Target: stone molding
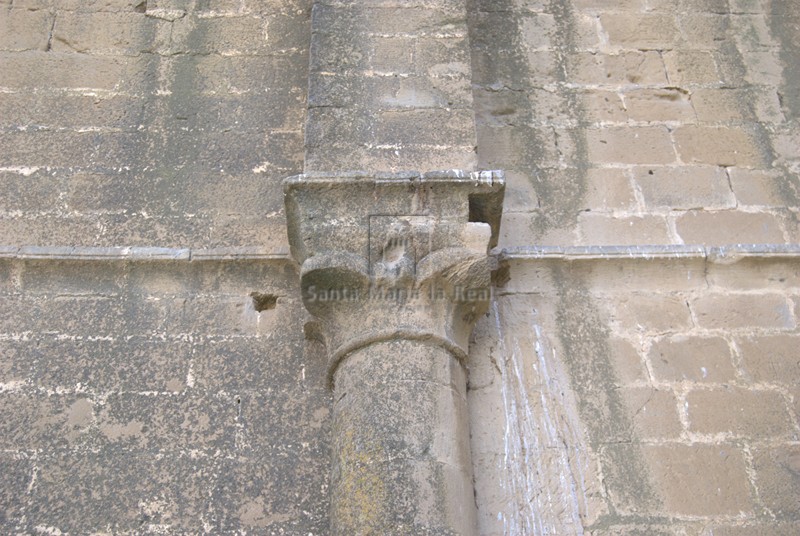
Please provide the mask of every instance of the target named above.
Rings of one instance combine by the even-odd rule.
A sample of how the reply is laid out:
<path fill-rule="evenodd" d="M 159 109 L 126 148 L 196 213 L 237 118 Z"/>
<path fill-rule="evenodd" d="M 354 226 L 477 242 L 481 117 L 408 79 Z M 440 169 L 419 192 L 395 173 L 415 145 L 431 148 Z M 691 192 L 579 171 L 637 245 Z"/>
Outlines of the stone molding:
<path fill-rule="evenodd" d="M 715 264 L 731 264 L 743 259 L 794 259 L 800 257 L 800 244 L 735 244 L 716 246 L 665 244 L 661 245 L 600 246 L 524 246 L 492 249 L 491 255 L 500 261 L 511 260 L 557 260 L 575 261 L 614 260 L 639 260 L 702 259 Z M 292 262 L 287 248 L 266 249 L 259 247 L 228 247 L 208 249 L 135 246 L 103 247 L 79 246 L 30 246 L 0 245 L 0 260 L 46 261 L 153 262 L 241 261 Z"/>

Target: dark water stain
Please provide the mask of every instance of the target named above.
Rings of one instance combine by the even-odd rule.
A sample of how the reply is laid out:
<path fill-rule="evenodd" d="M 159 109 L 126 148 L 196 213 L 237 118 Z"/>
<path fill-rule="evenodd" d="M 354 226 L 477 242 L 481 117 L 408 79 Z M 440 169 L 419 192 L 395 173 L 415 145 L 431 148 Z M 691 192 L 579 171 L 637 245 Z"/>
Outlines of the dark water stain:
<path fill-rule="evenodd" d="M 636 505 L 639 509 L 652 510 L 658 507 L 660 501 L 649 479 L 649 472 L 636 438 L 633 424 L 619 391 L 620 382 L 612 364 L 612 351 L 609 345 L 609 331 L 599 314 L 588 289 L 578 274 L 561 267 L 553 267 L 553 278 L 558 287 L 558 306 L 556 315 L 559 339 L 563 347 L 563 356 L 576 397 L 579 413 L 586 428 L 591 446 L 601 457 L 606 485 L 619 504 Z"/>
<path fill-rule="evenodd" d="M 796 67 L 797 61 L 800 56 L 800 0 L 774 0 L 769 11 L 769 20 L 772 36 L 780 42 L 780 58 L 784 67 L 784 79 L 781 87 L 782 103 L 785 109 L 793 119 L 797 120 L 800 116 L 800 71 Z"/>
<path fill-rule="evenodd" d="M 778 157 L 773 146 L 771 132 L 760 119 L 754 104 L 758 99 L 761 88 L 750 85 L 747 80 L 747 65 L 737 43 L 752 44 L 758 41 L 753 29 L 737 29 L 731 23 L 730 14 L 723 18 L 724 30 L 728 37 L 717 50 L 716 57 L 725 85 L 742 88 L 738 101 L 739 109 L 746 122 L 745 128 L 757 145 L 765 167 L 771 167 Z M 775 168 L 782 172 L 783 178 L 775 183 L 776 192 L 788 206 L 800 206 L 800 183 L 797 176 L 783 166 L 779 165 Z M 784 83 L 780 92 L 786 92 L 788 80 L 793 80 L 796 84 L 798 76 L 794 69 L 785 68 L 797 60 L 795 55 L 790 61 L 785 57 L 786 51 L 782 49 L 781 58 L 784 68 Z M 776 10 L 781 2 L 773 3 L 772 18 L 773 34 L 781 35 L 780 23 L 776 23 Z M 791 50 L 792 44 L 781 42 Z M 783 96 L 784 108 L 787 99 Z M 787 12 L 786 17 L 791 18 Z M 797 96 L 800 92 L 795 91 Z"/>
<path fill-rule="evenodd" d="M 768 12 L 770 17 L 769 21 L 772 34 L 780 43 L 779 57 L 783 68 L 783 80 L 780 88 L 779 95 L 783 112 L 796 130 L 800 125 L 800 71 L 797 67 L 798 58 L 800 58 L 800 0 L 774 0 Z M 785 169 L 784 178 L 779 185 L 780 194 L 787 204 L 794 207 L 800 206 L 800 176 Z"/>
<path fill-rule="evenodd" d="M 523 174 L 531 183 L 540 204 L 529 209 L 538 213 L 533 236 L 542 236 L 550 230 L 575 226 L 586 189 L 587 150 L 584 132 L 580 129 L 563 129 L 557 133 L 552 129 L 532 126 L 545 122 L 550 117 L 539 117 L 534 105 L 537 88 L 533 87 L 523 31 L 524 16 L 511 0 L 488 2 L 473 0 L 468 3 L 479 161 L 480 167 L 497 167 Z M 575 26 L 571 8 L 563 3 L 553 1 L 547 13 L 554 17 L 555 29 L 550 36 L 555 65 L 553 79 L 559 86 L 554 96 L 568 115 L 564 121 L 581 123 L 584 116 L 575 91 L 562 87 L 568 79 L 568 56 L 575 47 L 573 37 Z M 563 135 L 568 141 L 566 150 L 552 141 Z M 567 169 L 554 166 L 554 153 L 559 154 Z M 502 133 L 506 140 L 498 143 L 497 135 Z"/>

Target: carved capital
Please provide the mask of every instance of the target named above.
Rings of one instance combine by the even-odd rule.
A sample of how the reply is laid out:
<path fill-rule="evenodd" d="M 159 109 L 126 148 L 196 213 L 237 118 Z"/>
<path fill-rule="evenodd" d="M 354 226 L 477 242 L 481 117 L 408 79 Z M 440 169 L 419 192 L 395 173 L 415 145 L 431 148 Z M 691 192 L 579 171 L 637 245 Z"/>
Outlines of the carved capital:
<path fill-rule="evenodd" d="M 494 260 L 486 255 L 496 243 L 504 186 L 501 172 L 483 172 L 471 173 L 451 171 L 424 174 L 348 175 L 314 174 L 291 177 L 284 182 L 289 238 L 292 254 L 301 265 L 301 284 L 304 303 L 317 320 L 329 354 L 329 376 L 331 381 L 340 361 L 350 353 L 373 343 L 395 339 L 421 340 L 444 347 L 461 361 L 466 355 L 469 335 L 476 319 L 487 309 Z"/>

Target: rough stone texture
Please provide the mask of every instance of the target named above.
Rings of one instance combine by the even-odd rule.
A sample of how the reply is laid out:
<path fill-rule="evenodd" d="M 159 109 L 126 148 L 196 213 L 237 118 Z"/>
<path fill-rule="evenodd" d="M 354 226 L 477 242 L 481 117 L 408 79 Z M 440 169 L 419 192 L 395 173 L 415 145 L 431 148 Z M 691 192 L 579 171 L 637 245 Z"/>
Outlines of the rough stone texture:
<path fill-rule="evenodd" d="M 797 425 L 797 327 L 780 322 L 798 293 L 794 264 L 766 260 L 729 262 L 670 258 L 632 261 L 622 256 L 603 259 L 528 258 L 509 262 L 509 281 L 500 289 L 489 318 L 479 323 L 471 357 L 469 395 L 480 527 L 483 534 L 578 534 L 577 525 L 588 534 L 709 534 L 713 533 L 748 534 L 747 530 L 790 535 L 796 528 L 796 472 L 792 467 L 800 430 Z"/>
<path fill-rule="evenodd" d="M 753 462 L 765 507 L 778 519 L 796 521 L 800 518 L 800 505 L 797 500 L 798 492 L 800 492 L 800 449 L 795 445 L 772 448 L 764 447 L 755 453 Z"/>
<path fill-rule="evenodd" d="M 460 1 L 436 1 L 406 4 L 399 2 L 364 4 L 321 1 L 315 3 L 312 19 L 311 60 L 309 79 L 308 118 L 305 141 L 305 172 L 330 172 L 360 170 L 379 172 L 412 170 L 461 169 L 469 171 L 475 169 L 475 130 L 472 107 L 470 56 L 465 5 Z"/>
<path fill-rule="evenodd" d="M 297 269 L 290 262 L 280 180 L 304 169 L 398 171 L 462 168 L 506 170 L 507 188 L 500 246 L 587 246 L 586 250 L 512 256 L 499 272 L 488 316 L 480 318 L 469 350 L 466 391 L 480 535 L 798 535 L 798 491 L 800 272 L 796 248 L 800 240 L 800 11 L 796 1 L 726 0 L 469 0 L 466 5 L 448 0 L 317 2 L 298 0 L 0 0 L 0 524 L 1 533 L 329 534 L 329 465 L 333 402 L 328 391 L 325 352 L 303 310 Z M 150 260 L 131 246 L 193 248 Z M 87 254 L 70 246 L 115 246 L 122 249 Z M 18 246 L 64 246 L 52 255 Z M 719 246 L 761 242 L 754 250 Z M 781 254 L 765 243 L 793 245 Z"/>
<path fill-rule="evenodd" d="M 25 203 L 2 206 L 0 229 L 4 244 L 214 247 L 248 244 L 275 250 L 286 244 L 279 183 L 284 177 L 302 170 L 304 109 L 306 100 L 310 2 L 269 3 L 131 2 L 72 3 L 22 2 L 0 8 L 0 53 L 0 171 L 3 175 L 3 191 L 25 191 Z M 21 187 L 30 183 L 41 183 L 42 189 Z"/>
<path fill-rule="evenodd" d="M 796 430 L 785 407 L 784 397 L 778 392 L 771 390 L 765 392 L 744 390 L 733 388 L 710 390 L 700 390 L 689 392 L 686 397 L 687 415 L 691 430 L 706 434 L 723 433 L 751 438 L 788 437 L 796 438 Z"/>
<path fill-rule="evenodd" d="M 798 354 L 798 348 L 800 348 L 800 340 L 796 335 L 790 334 L 783 335 L 771 335 L 755 336 L 742 339 L 737 342 L 738 350 L 742 360 L 742 366 L 745 374 L 755 382 L 781 383 L 789 385 L 800 376 L 800 361 Z"/>
<path fill-rule="evenodd" d="M 479 165 L 509 170 L 509 199 L 535 191 L 535 201 L 507 205 L 507 219 L 525 238 L 504 232 L 504 245 L 541 244 L 593 244 L 603 232 L 607 245 L 616 231 L 610 224 L 602 233 L 585 233 L 580 211 L 587 208 L 623 222 L 649 215 L 666 215 L 671 233 L 656 237 L 649 226 L 641 226 L 638 236 L 623 235 L 628 243 L 686 243 L 797 242 L 797 237 L 783 233 L 787 221 L 796 226 L 798 210 L 798 102 L 792 56 L 797 47 L 796 16 L 788 5 L 757 2 L 661 2 L 639 0 L 628 2 L 485 2 L 474 0 L 471 5 L 471 33 Z M 608 169 L 634 180 L 636 203 L 621 206 L 613 202 L 598 206 L 592 189 L 597 170 Z M 700 211 L 695 229 L 682 217 L 686 211 Z M 711 218 L 701 218 L 706 210 L 716 211 Z M 528 213 L 526 225 L 516 213 Z M 539 29 L 535 38 L 530 35 L 530 27 Z"/>
<path fill-rule="evenodd" d="M 334 458 L 331 530 L 331 534 L 475 534 L 476 525 L 466 404 L 466 384 L 463 366 L 446 350 L 423 342 L 400 339 L 376 344 L 353 352 L 337 370 L 332 432 Z"/>
<path fill-rule="evenodd" d="M 329 378 L 334 395 L 330 530 L 333 535 L 368 534 L 477 534 L 467 410 L 465 363 L 472 326 L 489 306 L 492 262 L 487 253 L 496 240 L 504 189 L 502 174 L 453 171 L 420 175 L 364 175 L 306 174 L 285 179 L 285 198 L 289 240 L 293 257 L 301 266 L 301 283 L 304 305 L 314 317 L 313 329 L 327 347 Z"/>
<path fill-rule="evenodd" d="M 651 346 L 649 354 L 649 362 L 655 378 L 661 381 L 679 382 L 686 380 L 697 382 L 723 383 L 735 379 L 735 374 L 729 342 L 720 337 L 704 338 L 679 335 L 657 341 Z"/>
<path fill-rule="evenodd" d="M 195 262 L 169 263 L 2 261 L 3 269 L 15 274 L 13 283 L 3 287 L 0 344 L 3 360 L 0 369 L 4 490 L 2 530 L 35 533 L 40 530 L 85 533 L 101 530 L 125 532 L 223 533 L 242 530 L 324 534 L 327 530 L 327 482 L 330 398 L 326 389 L 324 359 L 318 346 L 304 341 L 302 331 L 294 329 L 304 314 L 297 293 L 297 275 L 291 264 Z M 250 291 L 278 296 L 274 308 L 257 311 Z"/>
<path fill-rule="evenodd" d="M 752 510 L 750 490 L 743 453 L 733 446 L 703 445 L 660 445 L 643 447 L 643 451 L 651 470 L 652 478 L 662 497 L 664 512 L 681 515 L 734 515 Z"/>

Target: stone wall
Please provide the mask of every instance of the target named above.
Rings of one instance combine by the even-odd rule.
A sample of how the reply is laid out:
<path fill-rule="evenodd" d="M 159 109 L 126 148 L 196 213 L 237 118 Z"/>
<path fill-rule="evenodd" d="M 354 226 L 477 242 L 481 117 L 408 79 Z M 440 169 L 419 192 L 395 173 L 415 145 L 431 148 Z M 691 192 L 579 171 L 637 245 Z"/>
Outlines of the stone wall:
<path fill-rule="evenodd" d="M 509 182 L 503 244 L 509 246 L 532 245 L 798 243 L 798 119 L 791 60 L 796 49 L 796 15 L 787 16 L 789 2 L 729 1 L 520 2 L 475 0 L 472 7 L 472 39 L 479 160 L 482 166 L 505 168 Z"/>
<path fill-rule="evenodd" d="M 800 531 L 800 367 L 800 223 L 800 83 L 795 67 L 800 49 L 799 4 L 786 0 L 619 1 L 455 0 L 317 2 L 313 37 L 311 1 L 199 0 L 0 0 L 0 482 L 0 533 L 328 534 L 331 421 L 324 347 L 305 337 L 298 268 L 289 256 L 281 180 L 302 171 L 388 170 L 474 166 L 473 136 L 477 135 L 477 168 L 505 170 L 507 182 L 495 299 L 475 330 L 469 358 L 469 404 L 480 535 L 609 534 L 795 534 Z M 326 63 L 325 50 L 352 51 L 350 64 Z"/>
<path fill-rule="evenodd" d="M 0 162 L 3 183 L 0 228 L 4 244 L 23 245 L 145 246 L 197 247 L 254 246 L 273 249 L 285 243 L 280 180 L 302 169 L 310 7 L 309 2 L 223 2 L 106 0 L 95 2 L 32 0 L 0 3 L 0 66 L 2 150 Z"/>
<path fill-rule="evenodd" d="M 792 534 L 797 531 L 798 395 L 798 318 L 800 270 L 795 259 L 743 259 L 731 264 L 689 254 L 681 258 L 624 259 L 547 258 L 511 260 L 511 280 L 501 292 L 490 318 L 479 328 L 470 379 L 473 420 L 473 447 L 479 504 L 487 504 L 481 520 L 483 534 L 577 534 L 581 526 L 590 534 Z"/>
<path fill-rule="evenodd" d="M 310 16 L 308 2 L 56 1 L 0 2 L 0 243 L 0 405 L 2 409 L 2 481 L 0 531 L 34 534 L 149 533 L 221 534 L 242 531 L 295 534 L 326 533 L 330 395 L 325 385 L 324 357 L 318 344 L 304 340 L 297 268 L 288 260 L 281 179 L 302 169 Z M 130 249 L 137 246 L 180 249 Z"/>
<path fill-rule="evenodd" d="M 327 493 L 329 396 L 325 384 L 324 358 L 316 344 L 303 341 L 301 303 L 293 297 L 298 278 L 289 262 L 195 260 L 88 261 L 40 259 L 0 260 L 0 325 L 2 436 L 2 505 L 0 523 L 4 531 L 30 534 L 147 533 L 231 533 L 243 530 L 325 534 L 327 525 Z M 253 300 L 246 290 L 261 293 Z"/>
<path fill-rule="evenodd" d="M 501 237 L 510 271 L 489 318 L 479 326 L 470 379 L 474 458 L 482 534 L 793 534 L 800 530 L 798 423 L 798 194 L 798 122 L 796 94 L 797 3 L 745 1 L 475 2 L 470 5 L 479 166 L 506 169 L 508 186 Z"/>

